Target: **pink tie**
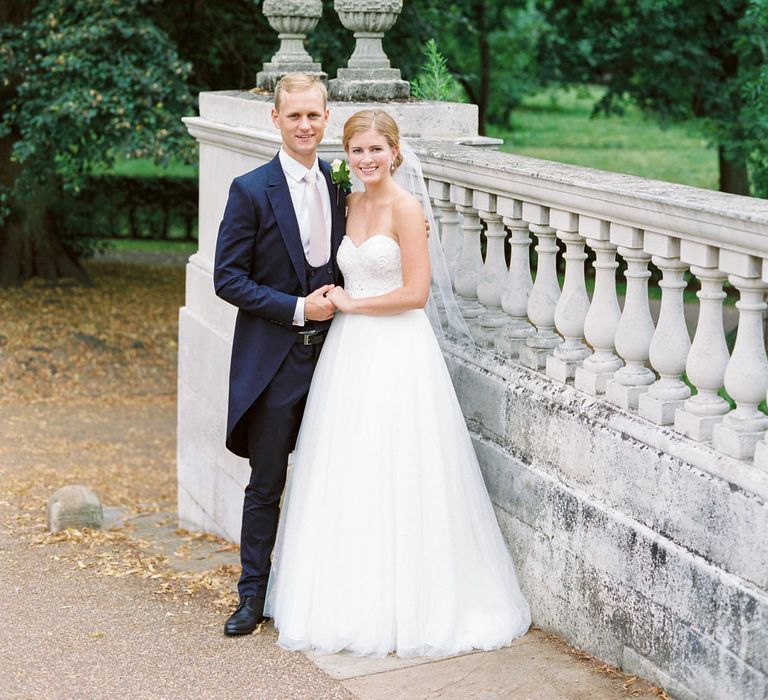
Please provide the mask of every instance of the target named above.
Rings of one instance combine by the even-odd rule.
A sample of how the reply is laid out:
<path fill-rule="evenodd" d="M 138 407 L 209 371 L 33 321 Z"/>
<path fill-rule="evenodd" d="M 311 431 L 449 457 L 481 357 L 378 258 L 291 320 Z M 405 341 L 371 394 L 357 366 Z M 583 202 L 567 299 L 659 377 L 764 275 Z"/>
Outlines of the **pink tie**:
<path fill-rule="evenodd" d="M 317 267 L 324 265 L 328 260 L 329 256 L 328 249 L 328 239 L 322 205 L 321 194 L 318 187 L 320 180 L 314 171 L 309 171 L 304 177 L 307 189 L 307 202 L 310 224 L 310 239 L 307 259 L 310 265 Z"/>

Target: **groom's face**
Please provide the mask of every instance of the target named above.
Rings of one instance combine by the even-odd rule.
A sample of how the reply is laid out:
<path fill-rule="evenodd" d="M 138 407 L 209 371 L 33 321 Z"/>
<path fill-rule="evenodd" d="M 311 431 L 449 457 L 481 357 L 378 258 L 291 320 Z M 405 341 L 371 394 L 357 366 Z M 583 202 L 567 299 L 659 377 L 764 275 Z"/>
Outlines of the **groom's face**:
<path fill-rule="evenodd" d="M 314 162 L 318 146 L 322 140 L 328 119 L 329 113 L 320 89 L 314 87 L 300 91 L 281 93 L 279 111 L 272 109 L 272 121 L 281 132 L 284 150 L 292 157 L 309 168 Z"/>

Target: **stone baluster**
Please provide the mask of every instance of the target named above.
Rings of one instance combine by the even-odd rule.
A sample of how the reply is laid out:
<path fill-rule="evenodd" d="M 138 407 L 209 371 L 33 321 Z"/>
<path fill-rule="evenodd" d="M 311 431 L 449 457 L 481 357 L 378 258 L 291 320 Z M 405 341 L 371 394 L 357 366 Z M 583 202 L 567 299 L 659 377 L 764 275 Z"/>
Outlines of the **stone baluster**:
<path fill-rule="evenodd" d="M 631 227 L 612 223 L 610 229 L 610 241 L 618 246 L 618 253 L 627 261 L 626 280 L 626 296 L 621 316 L 616 329 L 615 342 L 616 351 L 625 363 L 606 384 L 606 400 L 626 410 L 637 409 L 639 396 L 656 380 L 655 374 L 645 366 L 649 356 L 649 350 L 654 331 L 648 300 L 647 283 L 649 277 L 648 264 L 650 257 L 643 249 L 643 230 Z"/>
<path fill-rule="evenodd" d="M 754 456 L 754 460 L 755 466 L 768 471 L 768 433 L 763 439 L 756 444 Z M 763 258 L 762 265 L 762 280 L 768 284 L 768 260 Z M 765 315 L 764 317 L 764 333 L 765 331 Z"/>
<path fill-rule="evenodd" d="M 581 366 L 576 368 L 574 385 L 577 389 L 594 396 L 605 393 L 607 381 L 623 366 L 623 362 L 614 352 L 615 333 L 621 316 L 621 312 L 617 298 L 615 272 L 618 267 L 616 259 L 616 246 L 610 242 L 610 222 L 583 216 L 579 216 L 579 234 L 586 238 L 591 248 L 595 251 L 596 259 L 593 265 L 595 272 L 595 285 L 592 300 L 584 322 L 584 332 L 586 340 L 593 348 L 592 354 L 584 360 Z"/>
<path fill-rule="evenodd" d="M 486 308 L 477 319 L 478 324 L 476 338 L 479 346 L 494 349 L 503 329 L 509 322 L 509 318 L 501 307 L 501 298 L 508 273 L 505 257 L 504 243 L 507 234 L 501 217 L 496 211 L 497 201 L 496 196 L 480 191 L 474 191 L 473 205 L 486 225 L 486 254 L 484 266 L 478 284 L 478 301 Z"/>
<path fill-rule="evenodd" d="M 687 357 L 686 370 L 689 381 L 695 386 L 697 393 L 685 401 L 684 405 L 675 412 L 675 429 L 693 439 L 699 441 L 711 441 L 713 428 L 730 409 L 729 404 L 717 394 L 723 385 L 725 372 L 729 359 L 723 324 L 723 300 L 727 296 L 722 288 L 727 275 L 718 269 L 719 252 L 716 248 L 698 243 L 681 241 L 681 258 L 690 264 L 692 272 L 700 282 L 698 319 L 694 339 Z"/>
<path fill-rule="evenodd" d="M 450 199 L 462 216 L 462 224 L 463 238 L 461 254 L 455 268 L 454 284 L 457 295 L 457 302 L 462 313 L 467 320 L 475 320 L 483 310 L 477 299 L 477 288 L 480 272 L 483 266 L 480 241 L 481 232 L 483 227 L 478 215 L 472 206 L 473 199 L 472 190 L 461 186 L 451 185 L 450 192 Z"/>
<path fill-rule="evenodd" d="M 691 344 L 684 316 L 683 294 L 687 284 L 684 279 L 687 265 L 680 260 L 680 240 L 666 235 L 646 230 L 644 238 L 644 251 L 654 254 L 652 260 L 662 273 L 662 279 L 659 284 L 662 290 L 662 297 L 658 321 L 649 350 L 649 358 L 652 366 L 659 373 L 659 379 L 649 387 L 648 392 L 639 397 L 638 410 L 639 415 L 660 425 L 670 425 L 674 423 L 675 413 L 691 395 L 690 388 L 680 378 L 685 369 L 687 357 Z"/>
<path fill-rule="evenodd" d="M 450 184 L 441 181 L 430 179 L 428 183 L 428 190 L 433 202 L 434 213 L 439 225 L 439 234 L 450 276 L 454 283 L 455 269 L 461 250 L 461 219 L 455 207 L 450 200 Z"/>
<path fill-rule="evenodd" d="M 577 215 L 564 211 L 552 209 L 549 216 L 550 225 L 556 229 L 556 234 L 566 245 L 564 256 L 566 262 L 565 277 L 561 294 L 555 309 L 555 323 L 557 330 L 564 340 L 546 360 L 546 372 L 548 376 L 561 382 L 574 377 L 575 371 L 590 354 L 589 348 L 582 342 L 585 320 L 590 304 L 585 285 L 584 262 L 587 258 L 584 239 L 578 233 L 579 219 Z"/>
<path fill-rule="evenodd" d="M 502 215 L 504 226 L 510 230 L 510 264 L 506 283 L 501 298 L 502 308 L 510 318 L 508 325 L 497 340 L 496 351 L 507 357 L 515 359 L 519 356 L 520 348 L 535 330 L 528 320 L 527 313 L 528 302 L 533 283 L 530 266 L 529 248 L 531 241 L 528 224 L 522 217 L 523 203 L 519 200 L 497 197 L 497 212 Z"/>
<path fill-rule="evenodd" d="M 320 63 L 315 63 L 304 47 L 305 35 L 315 28 L 322 14 L 322 0 L 264 0 L 262 11 L 273 29 L 278 32 L 280 47 L 269 62 L 263 64 L 263 69 L 257 75 L 256 83 L 259 88 L 272 91 L 277 81 L 289 72 L 303 72 L 317 75 L 323 81 L 327 81 L 327 74 L 322 71 Z"/>
<path fill-rule="evenodd" d="M 736 404 L 736 408 L 724 416 L 722 421 L 713 427 L 712 440 L 715 449 L 734 458 L 746 460 L 753 458 L 757 444 L 763 437 L 768 425 L 768 417 L 758 409 L 759 403 L 765 399 L 768 386 L 768 362 L 764 342 L 763 315 L 767 307 L 764 298 L 768 285 L 760 279 L 760 261 L 752 256 L 723 250 L 720 254 L 720 269 L 729 273 L 729 282 L 739 290 L 739 301 L 735 304 L 740 314 L 735 344 L 725 372 L 724 381 L 726 391 Z"/>
<path fill-rule="evenodd" d="M 519 359 L 522 364 L 537 370 L 545 366 L 547 358 L 562 341 L 561 337 L 555 332 L 555 310 L 560 294 L 560 290 L 556 269 L 556 260 L 558 249 L 554 230 L 549 225 L 549 208 L 524 202 L 522 216 L 529 224 L 530 231 L 536 236 L 538 242 L 536 249 L 538 256 L 536 276 L 529 298 L 527 312 L 529 318 L 536 328 L 536 332 L 526 339 L 525 345 L 521 347 Z"/>

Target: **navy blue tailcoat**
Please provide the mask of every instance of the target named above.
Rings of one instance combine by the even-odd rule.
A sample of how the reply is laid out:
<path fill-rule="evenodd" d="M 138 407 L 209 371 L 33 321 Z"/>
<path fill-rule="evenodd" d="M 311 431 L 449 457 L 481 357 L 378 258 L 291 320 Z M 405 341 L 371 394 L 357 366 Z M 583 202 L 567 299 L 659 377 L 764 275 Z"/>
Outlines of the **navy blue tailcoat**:
<path fill-rule="evenodd" d="M 238 307 L 231 357 L 226 447 L 238 456 L 248 457 L 247 435 L 242 418 L 270 382 L 288 353 L 299 329 L 292 323 L 298 296 L 305 296 L 309 293 L 304 251 L 286 177 L 277 156 L 272 161 L 233 180 L 217 239 L 214 273 L 215 294 Z M 335 283 L 341 284 L 341 276 L 336 265 L 336 253 L 345 231 L 345 196 L 331 181 L 329 164 L 320 159 L 319 164 L 329 189 L 332 215 L 331 254 Z"/>

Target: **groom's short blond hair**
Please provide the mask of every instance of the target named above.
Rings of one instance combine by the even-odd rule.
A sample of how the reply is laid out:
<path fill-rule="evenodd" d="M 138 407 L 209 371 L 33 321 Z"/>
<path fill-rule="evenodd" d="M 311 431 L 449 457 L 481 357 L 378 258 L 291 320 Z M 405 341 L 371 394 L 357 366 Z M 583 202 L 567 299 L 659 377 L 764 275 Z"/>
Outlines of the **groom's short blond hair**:
<path fill-rule="evenodd" d="M 328 95 L 326 86 L 322 80 L 316 75 L 304 73 L 289 73 L 282 77 L 276 84 L 274 94 L 274 109 L 279 112 L 282 94 L 307 90 L 315 87 L 319 89 L 323 99 L 324 109 L 327 105 Z"/>

